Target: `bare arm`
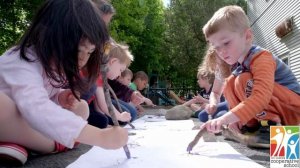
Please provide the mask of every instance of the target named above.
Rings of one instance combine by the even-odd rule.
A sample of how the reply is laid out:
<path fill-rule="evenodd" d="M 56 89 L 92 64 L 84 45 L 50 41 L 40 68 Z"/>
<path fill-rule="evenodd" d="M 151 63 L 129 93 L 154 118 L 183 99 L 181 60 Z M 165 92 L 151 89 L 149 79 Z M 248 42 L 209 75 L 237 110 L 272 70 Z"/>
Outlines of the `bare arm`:
<path fill-rule="evenodd" d="M 221 79 L 217 79 L 217 77 L 214 81 L 214 83 L 211 94 L 210 95 L 209 103 L 206 107 L 207 110 L 209 114 L 212 114 L 216 112 L 217 108 L 217 104 L 220 102 L 220 98 L 222 94 L 223 90 L 223 83 L 224 83 Z"/>
<path fill-rule="evenodd" d="M 97 146 L 101 147 L 105 149 L 117 149 L 123 146 L 127 143 L 128 139 L 128 134 L 127 130 L 121 127 L 117 126 L 112 127 L 110 128 L 100 129 L 95 127 L 88 124 L 83 128 L 83 129 L 78 137 L 75 141 L 90 145 Z"/>
<path fill-rule="evenodd" d="M 95 108 L 98 110 L 96 111 L 101 111 L 105 113 L 106 115 L 110 116 L 109 113 L 105 98 L 104 94 L 104 90 L 103 87 L 97 87 L 96 93 Z M 116 116 L 117 120 L 124 121 L 129 121 L 131 118 L 130 113 L 126 112 L 124 112 L 120 113 L 113 105 L 114 112 Z"/>

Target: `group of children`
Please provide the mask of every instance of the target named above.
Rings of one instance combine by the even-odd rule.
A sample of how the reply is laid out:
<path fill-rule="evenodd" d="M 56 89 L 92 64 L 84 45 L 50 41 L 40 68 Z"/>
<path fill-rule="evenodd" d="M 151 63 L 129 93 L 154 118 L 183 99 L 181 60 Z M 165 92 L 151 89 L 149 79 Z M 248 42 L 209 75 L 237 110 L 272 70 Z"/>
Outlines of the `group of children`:
<path fill-rule="evenodd" d="M 104 96 L 102 75 L 100 70 L 103 66 L 103 54 L 108 52 L 109 58 L 105 64 L 108 68 L 106 75 L 121 104 L 123 113 L 114 108 L 117 119 L 123 122 L 127 122 L 136 118 L 137 112 L 135 107 L 143 102 L 153 105 L 151 101 L 140 94 L 137 90 L 143 89 L 148 82 L 148 78 L 142 72 L 135 75 L 134 84 L 128 86 L 132 73 L 127 69 L 133 59 L 126 45 L 117 44 L 108 34 L 107 26 L 114 12 L 112 6 L 103 1 L 75 0 L 47 0 L 38 12 L 27 32 L 23 36 L 17 45 L 4 53 L 0 58 L 0 159 L 16 159 L 24 164 L 27 158 L 28 150 L 36 153 L 47 154 L 61 152 L 80 143 L 98 146 L 107 149 L 118 149 L 127 143 L 128 135 L 126 129 L 116 126 L 108 127 L 110 118 Z M 285 125 L 300 125 L 300 86 L 291 70 L 286 65 L 270 52 L 258 46 L 252 44 L 253 37 L 247 16 L 239 6 L 227 6 L 218 10 L 202 29 L 210 48 L 203 65 L 215 75 L 214 79 L 200 69 L 198 74 L 199 84 L 207 77 L 213 85 L 205 87 L 205 93 L 211 92 L 208 100 L 204 100 L 205 94 L 194 98 L 199 102 L 205 104 L 205 108 L 198 107 L 197 111 L 202 110 L 199 114 L 212 115 L 214 119 L 208 121 L 201 126 L 212 132 L 219 132 L 222 125 L 227 125 L 238 132 L 242 126 L 254 127 L 260 120 L 270 120 Z M 222 92 L 228 104 L 228 109 L 218 110 Z M 217 115 L 217 111 L 226 111 L 221 115 Z"/>
<path fill-rule="evenodd" d="M 121 127 L 107 127 L 112 124 L 105 98 L 102 78 L 104 72 L 106 77 L 113 82 L 121 79 L 117 79 L 128 67 L 133 60 L 132 56 L 127 45 L 117 43 L 109 36 L 107 27 L 114 12 L 113 7 L 105 1 L 97 0 L 92 1 L 86 0 L 47 0 L 39 10 L 31 25 L 18 44 L 7 51 L 0 58 L 0 140 L 0 160 L 23 164 L 27 161 L 28 151 L 40 154 L 50 154 L 65 151 L 81 143 L 98 146 L 107 149 L 115 149 L 125 145 L 128 139 L 127 130 Z M 119 83 L 115 88 L 116 92 L 122 93 L 124 97 L 117 95 L 121 104 L 123 113 L 114 108 L 114 112 L 118 121 L 126 123 L 133 120 L 138 116 L 136 107 L 147 100 L 140 92 L 130 89 L 128 84 Z M 108 57 L 107 62 L 103 62 L 106 55 Z M 143 83 L 147 83 L 147 79 L 142 79 Z M 103 66 L 108 69 L 102 72 Z M 117 100 L 113 100 L 115 105 Z"/>

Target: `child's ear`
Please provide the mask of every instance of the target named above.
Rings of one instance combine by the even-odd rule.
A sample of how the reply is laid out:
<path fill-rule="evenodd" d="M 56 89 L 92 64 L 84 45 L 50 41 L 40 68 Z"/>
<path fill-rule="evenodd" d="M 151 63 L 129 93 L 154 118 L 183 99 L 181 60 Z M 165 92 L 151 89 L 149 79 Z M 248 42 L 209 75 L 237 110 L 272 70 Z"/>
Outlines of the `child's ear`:
<path fill-rule="evenodd" d="M 109 61 L 110 66 L 111 65 L 117 61 L 119 60 L 116 58 L 111 58 Z"/>
<path fill-rule="evenodd" d="M 249 27 L 246 31 L 246 40 L 252 43 L 253 35 L 253 33 L 251 29 Z"/>

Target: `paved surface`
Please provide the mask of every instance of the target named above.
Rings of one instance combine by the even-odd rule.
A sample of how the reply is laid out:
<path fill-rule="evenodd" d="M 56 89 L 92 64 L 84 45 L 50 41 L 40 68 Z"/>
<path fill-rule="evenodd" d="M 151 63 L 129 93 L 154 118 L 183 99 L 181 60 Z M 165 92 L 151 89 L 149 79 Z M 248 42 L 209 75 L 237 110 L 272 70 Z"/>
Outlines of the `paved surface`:
<path fill-rule="evenodd" d="M 26 168 L 61 168 L 65 167 L 76 160 L 78 157 L 88 151 L 91 147 L 91 146 L 80 144 L 78 147 L 70 151 L 63 153 L 56 154 L 44 156 L 31 156 L 23 167 Z M 236 142 L 224 140 L 224 136 L 207 136 L 204 140 L 211 141 L 216 141 L 227 142 L 240 153 L 248 157 L 258 163 L 268 168 L 269 168 L 269 149 L 255 149 L 246 147 L 246 146 Z M 145 114 L 157 114 L 161 112 L 158 108 L 152 109 L 154 108 L 146 108 L 146 110 Z M 192 119 L 194 122 L 196 126 L 198 126 L 202 124 L 196 119 Z M 4 168 L 9 166 L 2 165 L 0 162 L 0 168 Z M 225 166 L 230 168 L 230 165 Z"/>

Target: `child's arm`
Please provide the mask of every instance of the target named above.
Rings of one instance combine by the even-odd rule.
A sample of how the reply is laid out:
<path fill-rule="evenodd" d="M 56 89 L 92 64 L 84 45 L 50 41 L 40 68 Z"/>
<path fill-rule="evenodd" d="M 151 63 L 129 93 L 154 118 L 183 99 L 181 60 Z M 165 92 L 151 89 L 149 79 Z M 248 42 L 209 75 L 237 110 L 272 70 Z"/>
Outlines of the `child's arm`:
<path fill-rule="evenodd" d="M 134 91 L 131 96 L 131 99 L 130 99 L 132 103 L 133 104 L 135 105 L 133 106 L 141 105 L 139 104 L 143 103 L 144 99 L 142 95 L 139 91 Z"/>
<path fill-rule="evenodd" d="M 99 87 L 99 85 L 96 90 L 96 94 L 95 107 L 96 109 L 103 112 L 107 115 L 110 116 L 109 113 L 105 98 L 103 87 Z M 125 122 L 130 121 L 131 118 L 130 113 L 126 112 L 124 112 L 120 113 L 113 105 L 115 115 L 116 115 L 117 120 Z"/>
<path fill-rule="evenodd" d="M 183 104 L 185 106 L 189 106 L 193 104 L 197 103 L 197 100 L 193 98 L 194 99 L 191 99 Z"/>
<path fill-rule="evenodd" d="M 221 95 L 222 95 L 223 87 L 223 83 L 224 83 L 221 79 L 217 79 L 217 77 L 214 81 L 214 82 L 211 94 L 210 95 L 209 104 L 206 105 L 206 109 L 209 115 L 210 114 L 214 114 L 216 112 L 218 103 L 219 103 Z"/>
<path fill-rule="evenodd" d="M 240 122 L 240 120 L 237 115 L 236 115 L 230 111 L 226 113 L 222 116 L 218 118 L 211 120 L 207 121 L 206 123 L 201 126 L 201 129 L 205 127 L 206 127 L 206 128 L 209 132 L 213 132 L 216 133 L 221 131 L 221 127 L 222 125 L 226 125 L 238 122 L 239 120 Z"/>
<path fill-rule="evenodd" d="M 153 104 L 153 102 L 149 99 L 145 97 L 143 97 L 144 99 L 144 103 L 145 101 L 146 105 L 152 106 L 153 107 L 157 105 Z"/>
<path fill-rule="evenodd" d="M 204 98 L 200 95 L 195 96 L 193 99 L 195 99 L 197 103 L 204 104 L 208 104 L 209 102 L 209 100 Z"/>
<path fill-rule="evenodd" d="M 123 146 L 127 143 L 128 139 L 128 134 L 127 130 L 123 128 L 118 126 L 114 126 L 109 128 L 101 129 L 95 127 L 88 124 L 82 129 L 77 139 L 75 141 L 90 145 L 97 146 L 99 146 L 106 149 L 117 149 Z"/>

